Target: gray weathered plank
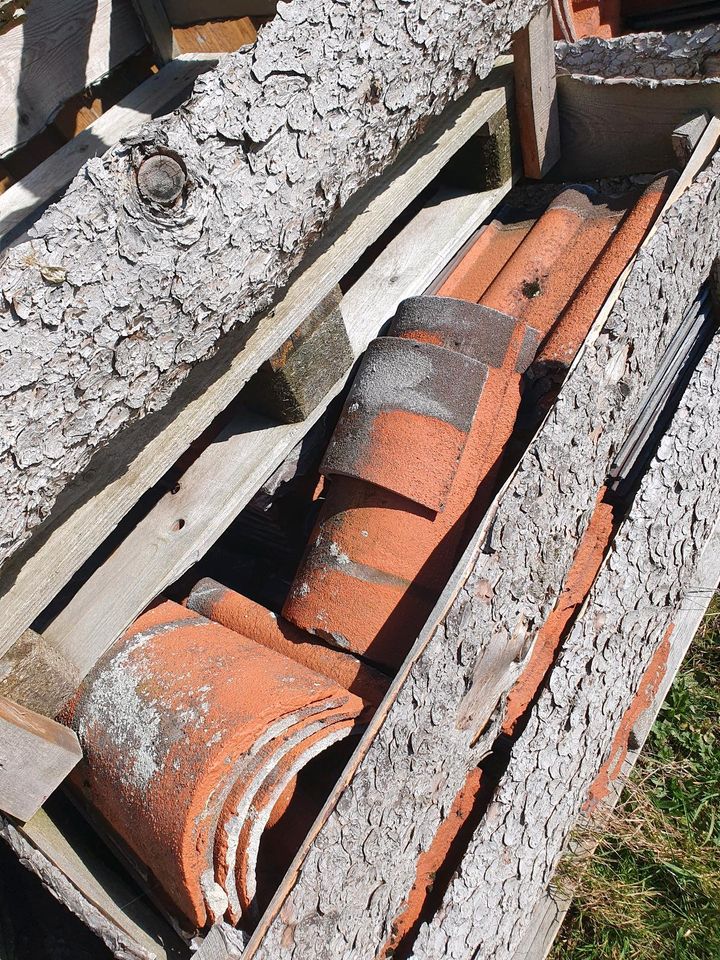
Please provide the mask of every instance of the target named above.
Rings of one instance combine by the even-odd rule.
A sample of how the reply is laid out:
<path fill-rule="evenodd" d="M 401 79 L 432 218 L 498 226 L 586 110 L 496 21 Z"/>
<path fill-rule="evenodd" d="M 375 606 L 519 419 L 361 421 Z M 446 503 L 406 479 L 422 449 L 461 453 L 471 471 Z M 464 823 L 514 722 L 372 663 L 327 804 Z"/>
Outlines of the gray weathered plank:
<path fill-rule="evenodd" d="M 200 74 L 218 63 L 218 55 L 184 54 L 148 79 L 35 168 L 21 180 L 11 186 L 0 195 L 0 250 L 5 244 L 5 238 L 20 225 L 29 223 L 40 210 L 71 182 L 86 161 L 92 157 L 100 156 L 123 139 L 136 133 L 145 121 L 175 108 Z"/>
<path fill-rule="evenodd" d="M 177 55 L 178 51 L 173 35 L 171 23 L 166 10 L 164 0 L 131 0 L 146 36 L 150 43 L 160 63 L 164 64 L 170 61 Z"/>
<path fill-rule="evenodd" d="M 0 695 L 0 810 L 23 822 L 29 820 L 63 781 L 82 757 L 82 750 L 74 732 L 62 725 Z"/>
<path fill-rule="evenodd" d="M 319 234 L 326 232 L 332 218 L 362 186 L 387 169 L 405 146 L 436 116 L 490 73 L 495 58 L 538 8 L 540 0 L 512 0 L 398 4 L 392 0 L 297 0 L 281 4 L 254 44 L 224 58 L 219 68 L 202 76 L 191 99 L 172 115 L 146 125 L 133 141 L 88 162 L 65 196 L 32 227 L 33 239 L 8 251 L 0 268 L 0 313 L 6 353 L 0 419 L 5 446 L 0 461 L 0 559 L 6 559 L 50 512 L 60 494 L 87 467 L 94 452 L 128 424 L 164 407 L 191 369 L 216 351 L 225 334 L 270 307 Z M 179 192 L 164 201 L 142 191 L 138 171 L 158 154 L 171 156 Z"/>
<path fill-rule="evenodd" d="M 524 170 L 527 177 L 538 179 L 546 175 L 560 158 L 560 131 L 558 114 L 553 37 L 553 18 L 550 2 L 546 4 L 514 38 L 512 46 L 515 72 L 515 100 Z"/>
<path fill-rule="evenodd" d="M 534 910 L 542 899 L 596 777 L 609 756 L 621 724 L 655 656 L 667 657 L 675 618 L 689 598 L 699 563 L 720 516 L 720 421 L 716 414 L 720 396 L 720 334 L 716 334 L 693 376 L 671 424 L 617 534 L 594 585 L 562 649 L 524 731 L 512 749 L 508 766 L 447 890 L 438 914 L 420 930 L 413 951 L 414 960 L 433 960 L 439 956 L 452 960 L 511 960 Z"/>
<path fill-rule="evenodd" d="M 346 205 L 279 303 L 250 331 L 240 330 L 227 336 L 217 356 L 194 370 L 171 405 L 152 418 L 146 418 L 96 457 L 94 482 L 79 504 L 71 500 L 53 527 L 42 536 L 36 549 L 33 542 L 1 570 L 0 577 L 0 653 L 5 652 L 147 489 L 161 477 L 190 444 L 235 397 L 244 383 L 356 262 L 359 257 L 441 170 L 448 160 L 511 97 L 512 71 L 505 58 L 491 76 L 429 126 L 424 136 L 405 149 L 385 178 L 368 186 Z"/>
<path fill-rule="evenodd" d="M 165 495 L 88 580 L 44 632 L 44 639 L 84 676 L 99 657 L 154 597 L 191 567 L 223 532 L 267 478 L 320 417 L 347 382 L 348 371 L 333 386 L 307 419 L 298 423 L 279 423 L 242 409 L 184 474 L 176 488 Z M 422 293 L 429 283 L 511 186 L 510 180 L 503 187 L 480 194 L 453 195 L 446 192 L 436 195 L 384 249 L 378 258 L 356 282 L 342 301 L 341 308 L 354 356 L 359 356 L 387 322 L 403 298 Z M 427 249 L 423 239 L 433 235 L 432 251 Z M 178 519 L 185 521 L 178 530 Z"/>
<path fill-rule="evenodd" d="M 710 271 L 720 239 L 720 156 L 663 217 L 661 225 L 643 246 L 600 333 L 595 329 L 572 369 L 557 402 L 476 537 L 361 742 L 338 789 L 330 799 L 248 947 L 247 959 L 295 960 L 310 951 L 317 958 L 363 958 L 386 939 L 412 885 L 418 855 L 427 849 L 471 767 L 487 754 L 503 721 L 505 696 L 530 654 L 535 634 L 555 604 L 616 449 L 633 421 L 635 410 L 678 321 Z M 568 437 L 573 437 L 573 462 L 567 461 Z"/>
<path fill-rule="evenodd" d="M 0 115 L 0 156 L 7 154 L 43 129 L 64 101 L 104 75 L 128 57 L 143 47 L 146 41 L 130 0 L 33 0 L 20 23 L 0 35 L 0 101 L 4 105 Z"/>

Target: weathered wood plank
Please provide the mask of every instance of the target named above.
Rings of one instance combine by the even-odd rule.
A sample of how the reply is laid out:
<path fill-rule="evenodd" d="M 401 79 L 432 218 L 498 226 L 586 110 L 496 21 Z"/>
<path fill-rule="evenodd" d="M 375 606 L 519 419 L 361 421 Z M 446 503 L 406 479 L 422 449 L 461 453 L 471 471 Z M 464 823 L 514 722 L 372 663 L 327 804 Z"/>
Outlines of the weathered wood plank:
<path fill-rule="evenodd" d="M 176 488 L 164 496 L 84 585 L 44 632 L 44 641 L 63 654 L 83 677 L 99 657 L 156 595 L 190 568 L 219 537 L 266 479 L 317 421 L 346 384 L 349 371 L 339 379 L 305 421 L 287 424 L 274 422 L 250 411 L 241 411 L 185 473 Z M 348 292 L 340 305 L 354 355 L 358 357 L 391 317 L 402 298 L 422 293 L 429 283 L 511 186 L 510 180 L 502 187 L 483 194 L 455 195 L 445 192 L 435 197 L 398 234 Z M 432 250 L 428 250 L 423 239 L 433 235 Z"/>
<path fill-rule="evenodd" d="M 636 743 L 629 751 L 613 795 L 603 809 L 614 806 L 643 749 L 646 740 L 713 597 L 720 582 L 720 528 L 716 527 L 704 548 L 693 583 L 688 590 L 674 619 L 674 628 L 670 636 L 670 649 L 665 673 L 660 683 L 651 707 L 645 711 L 633 728 Z M 570 891 L 557 889 L 551 884 L 534 909 L 521 942 L 513 955 L 513 960 L 545 960 L 560 930 L 571 903 Z M 583 848 L 582 855 L 590 855 L 593 845 Z"/>
<path fill-rule="evenodd" d="M 283 4 L 252 46 L 224 58 L 220 67 L 202 76 L 191 99 L 171 116 L 148 124 L 133 141 L 88 162 L 68 193 L 33 226 L 32 240 L 8 251 L 0 268 L 0 314 L 5 331 L 4 393 L 0 410 L 6 447 L 0 460 L 0 484 L 5 495 L 0 510 L 0 558 L 6 559 L 50 512 L 62 491 L 87 467 L 94 452 L 130 423 L 162 408 L 195 365 L 215 352 L 226 333 L 268 309 L 319 234 L 324 233 L 334 215 L 362 186 L 387 169 L 401 151 L 436 116 L 488 74 L 497 55 L 539 7 L 539 0 L 500 0 L 492 5 L 454 0 L 435 5 L 357 0 L 297 0 Z M 148 172 L 162 165 L 165 189 L 148 189 Z"/>
<path fill-rule="evenodd" d="M 512 749 L 508 767 L 445 895 L 440 911 L 419 933 L 412 956 L 417 960 L 475 958 L 479 960 L 504 960 L 513 956 L 534 908 L 542 898 L 594 782 L 611 751 L 622 722 L 651 664 L 667 659 L 675 618 L 688 598 L 701 557 L 720 516 L 720 422 L 715 414 L 720 397 L 720 335 L 716 335 L 694 374 L 578 618 L 564 644 L 547 685 L 533 709 L 527 727 Z"/>
<path fill-rule="evenodd" d="M 96 4 L 83 0 L 33 0 L 19 25 L 0 35 L 0 100 L 4 107 L 0 114 L 0 156 L 10 152 L 43 129 L 64 101 L 107 73 L 115 66 L 143 47 L 146 42 L 130 0 L 97 0 Z"/>
<path fill-rule="evenodd" d="M 82 757 L 82 750 L 74 732 L 50 719 L 15 703 L 4 696 L 0 696 L 0 810 L 23 822 L 29 820 L 62 782 Z"/>
<path fill-rule="evenodd" d="M 217 55 L 186 54 L 169 64 L 112 107 L 22 179 L 0 194 L 0 250 L 6 244 L 8 235 L 22 224 L 28 224 L 47 203 L 70 183 L 88 159 L 101 155 L 121 140 L 136 133 L 147 120 L 177 107 L 199 75 L 217 64 Z"/>
<path fill-rule="evenodd" d="M 78 814 L 65 801 L 39 811 L 26 825 L 20 826 L 0 815 L 0 838 L 9 844 L 22 864 L 33 872 L 53 895 L 86 924 L 119 960 L 187 960 L 189 952 L 169 925 L 159 916 L 157 911 L 120 872 L 110 867 L 106 856 Z"/>
<path fill-rule="evenodd" d="M 692 83 L 652 87 L 621 82 L 589 83 L 578 77 L 560 75 L 557 80 L 559 113 L 563 145 L 562 157 L 552 172 L 553 179 L 617 176 L 656 172 L 677 166 L 677 160 L 672 148 L 672 132 L 691 115 L 707 109 L 712 113 L 720 113 L 720 84 Z"/>
<path fill-rule="evenodd" d="M 132 3 L 146 36 L 150 43 L 156 56 L 161 64 L 167 63 L 177 55 L 178 51 L 173 35 L 172 26 L 165 8 L 164 0 L 132 0 Z"/>
<path fill-rule="evenodd" d="M 347 768 L 342 782 L 327 804 L 248 947 L 247 959 L 295 960 L 310 951 L 319 958 L 367 956 L 386 939 L 412 885 L 418 855 L 427 849 L 469 771 L 490 750 L 504 717 L 504 699 L 531 652 L 535 635 L 555 604 L 616 449 L 632 423 L 637 405 L 688 302 L 696 295 L 717 254 L 720 237 L 720 156 L 664 216 L 659 228 L 643 246 L 601 332 L 595 330 L 572 368 L 558 401 L 477 534 Z M 573 437 L 573 462 L 567 458 L 567 436 Z"/>
<path fill-rule="evenodd" d="M 679 163 L 684 166 L 697 145 L 711 117 L 707 111 L 702 111 L 684 122 L 673 131 L 671 139 L 673 151 Z"/>
<path fill-rule="evenodd" d="M 354 264 L 361 255 L 441 170 L 447 161 L 511 97 L 512 71 L 506 58 L 491 75 L 429 127 L 423 138 L 406 148 L 386 178 L 365 188 L 351 201 L 314 249 L 314 254 L 273 311 L 248 332 L 241 330 L 227 337 L 215 358 L 197 367 L 178 393 L 175 402 L 152 418 L 146 418 L 93 461 L 94 484 L 79 505 L 71 500 L 36 548 L 33 543 L 3 568 L 0 578 L 0 654 L 10 646 L 147 489 L 155 483 L 235 396 L 260 363 L 270 356 Z"/>
<path fill-rule="evenodd" d="M 525 173 L 527 177 L 538 179 L 546 175 L 549 170 L 560 159 L 560 134 L 555 73 L 555 61 L 553 37 L 553 21 L 551 5 L 547 3 L 513 39 L 513 52 L 515 72 L 516 110 L 518 118 L 520 142 Z"/>
<path fill-rule="evenodd" d="M 47 717 L 54 718 L 79 685 L 82 679 L 74 665 L 62 653 L 40 634 L 28 628 L 0 662 L 0 695 L 8 698 L 23 706 Z"/>

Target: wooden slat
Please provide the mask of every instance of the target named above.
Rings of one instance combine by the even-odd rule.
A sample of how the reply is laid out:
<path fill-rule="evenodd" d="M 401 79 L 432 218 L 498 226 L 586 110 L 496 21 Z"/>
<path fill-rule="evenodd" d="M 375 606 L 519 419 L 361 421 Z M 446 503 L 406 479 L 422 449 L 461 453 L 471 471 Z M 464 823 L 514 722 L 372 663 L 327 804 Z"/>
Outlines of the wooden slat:
<path fill-rule="evenodd" d="M 623 785 L 631 773 L 643 749 L 646 740 L 672 685 L 720 582 L 720 528 L 716 528 L 704 549 L 695 577 L 674 620 L 675 626 L 670 638 L 671 646 L 666 671 L 651 705 L 633 728 L 636 746 L 629 751 L 611 798 L 603 807 L 603 812 L 614 807 L 621 795 Z M 562 892 L 551 886 L 537 903 L 522 941 L 513 955 L 513 960 L 543 960 L 547 957 L 560 930 L 571 904 L 570 891 L 564 888 Z M 582 853 L 584 857 L 590 856 L 597 843 L 583 844 Z M 573 849 L 573 856 L 577 856 L 580 851 Z"/>
<path fill-rule="evenodd" d="M 173 491 L 168 492 L 83 586 L 69 604 L 44 631 L 44 638 L 84 675 L 108 647 L 156 595 L 185 572 L 207 551 L 281 462 L 320 417 L 346 384 L 348 373 L 337 382 L 308 417 L 300 423 L 276 423 L 250 411 L 241 411 L 189 468 Z M 511 182 L 485 194 L 441 195 L 417 215 L 383 251 L 374 265 L 355 283 L 342 302 L 341 309 L 355 357 L 360 355 L 389 319 L 403 298 L 421 293 L 456 250 L 510 188 Z M 430 248 L 423 244 L 426 237 L 434 238 Z"/>
<path fill-rule="evenodd" d="M 62 782 L 83 756 L 76 734 L 63 725 L 15 703 L 4 696 L 0 696 L 0 810 L 23 822 L 29 820 Z"/>
<path fill-rule="evenodd" d="M 209 52 L 218 53 L 235 51 L 246 45 L 254 43 L 257 37 L 257 29 L 249 17 L 244 18 L 213 22 L 174 28 L 173 32 L 177 53 Z"/>
<path fill-rule="evenodd" d="M 86 0 L 32 0 L 21 24 L 0 35 L 0 101 L 3 105 L 0 115 L 0 156 L 8 153 L 43 129 L 64 101 L 104 75 L 128 57 L 143 47 L 146 41 L 130 0 L 97 0 L 97 4 Z"/>
<path fill-rule="evenodd" d="M 503 58 L 493 73 L 430 125 L 425 135 L 407 148 L 387 174 L 352 198 L 313 250 L 312 259 L 288 289 L 282 301 L 250 331 L 241 329 L 227 336 L 216 357 L 195 368 L 168 408 L 118 437 L 104 461 L 98 456 L 93 486 L 80 503 L 70 504 L 57 523 L 7 563 L 0 578 L 0 653 L 5 652 L 149 487 L 153 485 L 236 395 L 246 380 L 280 345 L 378 237 L 439 172 L 447 161 L 511 97 L 512 73 L 509 58 Z"/>
<path fill-rule="evenodd" d="M 515 71 L 516 107 L 524 170 L 527 177 L 539 179 L 544 176 L 560 157 L 560 137 L 555 72 L 552 11 L 549 2 L 533 18 L 528 25 L 513 37 L 513 51 Z"/>
<path fill-rule="evenodd" d="M 148 79 L 27 175 L 0 195 L 0 249 L 6 244 L 8 237 L 18 226 L 27 224 L 76 176 L 85 161 L 94 156 L 99 156 L 122 139 L 135 133 L 146 120 L 173 109 L 188 91 L 197 76 L 217 63 L 217 55 L 189 54 L 180 57 Z"/>
<path fill-rule="evenodd" d="M 633 421 L 637 405 L 688 301 L 694 297 L 709 273 L 720 238 L 720 202 L 715 185 L 720 159 L 716 156 L 709 170 L 677 203 L 642 248 L 608 317 L 602 317 L 576 360 L 556 404 L 480 528 L 332 794 L 248 945 L 245 960 L 299 960 L 310 943 L 325 943 L 329 955 L 361 960 L 386 940 L 414 882 L 418 856 L 427 849 L 472 768 L 492 749 L 505 715 L 505 697 L 526 664 L 539 628 L 555 605 L 609 469 L 612 456 Z M 567 464 L 568 436 L 573 438 L 572 470 Z"/>
<path fill-rule="evenodd" d="M 596 778 L 613 752 L 619 731 L 648 670 L 665 668 L 676 615 L 689 598 L 699 562 L 720 518 L 720 422 L 714 413 L 720 400 L 720 337 L 718 333 L 695 372 L 668 430 L 623 522 L 592 589 L 562 649 L 524 731 L 512 750 L 508 766 L 447 890 L 438 914 L 421 932 L 413 950 L 413 960 L 476 958 L 480 960 L 511 960 L 537 903 L 541 900 Z"/>
<path fill-rule="evenodd" d="M 160 63 L 168 63 L 178 52 L 174 39 L 171 24 L 166 11 L 163 0 L 131 0 L 147 38 L 151 45 Z"/>

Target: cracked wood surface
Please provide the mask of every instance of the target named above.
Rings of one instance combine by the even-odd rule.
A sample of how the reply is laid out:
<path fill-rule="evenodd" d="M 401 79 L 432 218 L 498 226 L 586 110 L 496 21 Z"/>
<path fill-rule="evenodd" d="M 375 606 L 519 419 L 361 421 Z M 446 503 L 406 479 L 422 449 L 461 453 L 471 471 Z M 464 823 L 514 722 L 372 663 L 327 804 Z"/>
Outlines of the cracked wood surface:
<path fill-rule="evenodd" d="M 0 562 L 11 554 L 50 512 L 58 495 L 88 464 L 93 450 L 104 444 L 128 422 L 162 408 L 194 364 L 213 353 L 224 333 L 268 307 L 332 215 L 365 183 L 383 171 L 429 120 L 491 70 L 494 59 L 542 4 L 540 0 L 465 3 L 455 0 L 295 0 L 281 5 L 254 45 L 225 58 L 219 68 L 198 79 L 191 100 L 171 116 L 150 123 L 132 140 L 87 163 L 64 196 L 31 230 L 33 239 L 8 251 L 0 267 L 0 327 L 3 339 L 0 421 Z M 148 200 L 138 191 L 136 172 L 143 161 L 158 151 L 178 157 L 187 175 L 180 197 L 168 206 Z"/>
<path fill-rule="evenodd" d="M 403 906 L 414 879 L 418 855 L 428 847 L 470 768 L 488 754 L 502 723 L 505 697 L 531 650 L 533 637 L 555 604 L 612 459 L 633 420 L 637 406 L 675 327 L 711 270 L 720 237 L 720 157 L 716 156 L 709 167 L 674 205 L 641 250 L 603 329 L 589 338 L 554 407 L 480 530 L 347 768 L 341 786 L 329 801 L 247 948 L 246 960 L 298 960 L 312 955 L 319 960 L 363 960 L 388 938 L 393 920 Z"/>
<path fill-rule="evenodd" d="M 414 945 L 413 960 L 511 960 L 538 903 L 542 899 L 596 777 L 610 755 L 620 725 L 661 645 L 668 640 L 718 518 L 720 491 L 720 333 L 716 335 L 695 372 L 590 593 L 532 713 L 527 728 L 512 749 L 508 767 L 433 920 L 422 928 Z"/>

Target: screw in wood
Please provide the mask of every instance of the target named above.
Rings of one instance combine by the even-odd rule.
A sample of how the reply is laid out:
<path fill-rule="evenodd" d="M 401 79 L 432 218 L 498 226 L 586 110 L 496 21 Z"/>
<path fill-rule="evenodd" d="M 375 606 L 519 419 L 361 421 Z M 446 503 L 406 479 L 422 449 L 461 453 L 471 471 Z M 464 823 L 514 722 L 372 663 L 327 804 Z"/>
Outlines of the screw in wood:
<path fill-rule="evenodd" d="M 186 174 L 179 162 L 169 155 L 163 154 L 155 154 L 145 159 L 140 166 L 137 173 L 137 181 L 140 192 L 144 199 L 158 204 L 167 205 L 172 203 L 180 196 L 186 181 Z"/>

